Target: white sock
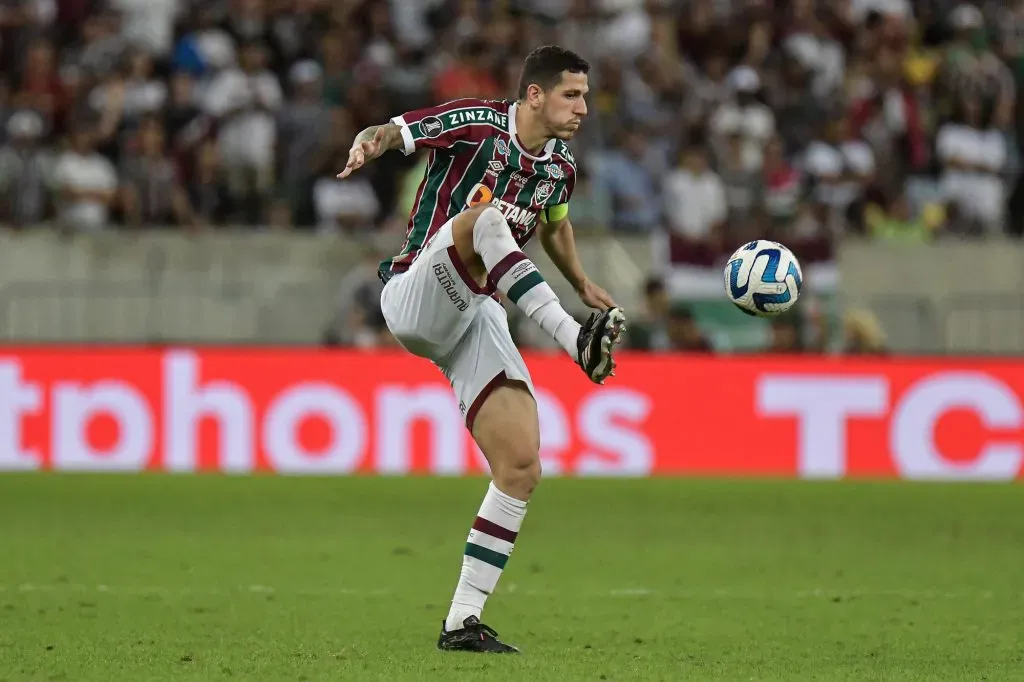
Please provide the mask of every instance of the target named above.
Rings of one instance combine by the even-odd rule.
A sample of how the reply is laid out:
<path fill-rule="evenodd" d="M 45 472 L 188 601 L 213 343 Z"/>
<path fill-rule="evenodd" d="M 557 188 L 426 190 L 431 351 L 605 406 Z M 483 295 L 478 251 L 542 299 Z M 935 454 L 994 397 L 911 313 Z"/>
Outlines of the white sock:
<path fill-rule="evenodd" d="M 466 618 L 473 616 L 480 618 L 486 599 L 493 591 L 511 552 L 526 511 L 527 502 L 513 498 L 500 491 L 491 481 L 466 543 L 460 577 L 445 624 L 446 631 L 461 629 Z"/>
<path fill-rule="evenodd" d="M 554 338 L 574 360 L 577 356 L 577 339 L 581 325 L 561 306 L 558 298 L 550 286 L 543 278 L 533 262 L 520 250 L 501 212 L 490 206 L 482 212 L 474 227 L 473 235 L 474 249 L 483 261 L 488 273 L 488 283 L 503 293 L 529 317 Z"/>

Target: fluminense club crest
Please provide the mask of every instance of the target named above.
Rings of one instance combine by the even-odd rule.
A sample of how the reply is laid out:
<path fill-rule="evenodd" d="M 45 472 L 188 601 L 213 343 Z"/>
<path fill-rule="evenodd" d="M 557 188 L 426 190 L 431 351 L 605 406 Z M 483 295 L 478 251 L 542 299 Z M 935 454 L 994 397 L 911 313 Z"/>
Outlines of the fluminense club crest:
<path fill-rule="evenodd" d="M 534 202 L 538 204 L 544 204 L 552 195 L 554 188 L 554 183 L 549 180 L 544 180 L 537 185 L 534 196 Z"/>

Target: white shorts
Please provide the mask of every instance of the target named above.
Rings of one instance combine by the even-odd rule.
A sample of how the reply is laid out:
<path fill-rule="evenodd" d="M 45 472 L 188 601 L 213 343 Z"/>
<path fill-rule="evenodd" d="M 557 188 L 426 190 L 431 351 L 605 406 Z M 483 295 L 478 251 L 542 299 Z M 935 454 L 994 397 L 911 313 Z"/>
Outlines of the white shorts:
<path fill-rule="evenodd" d="M 381 310 L 391 333 L 405 349 L 418 356 L 431 360 L 447 377 L 455 393 L 467 426 L 471 431 L 475 416 L 487 395 L 504 380 L 521 381 L 534 394 L 534 387 L 527 367 L 511 336 L 505 311 L 501 304 L 482 290 L 469 276 L 454 246 L 452 227 L 454 221 L 448 220 L 425 246 L 407 271 L 393 276 L 384 287 L 381 297 Z"/>

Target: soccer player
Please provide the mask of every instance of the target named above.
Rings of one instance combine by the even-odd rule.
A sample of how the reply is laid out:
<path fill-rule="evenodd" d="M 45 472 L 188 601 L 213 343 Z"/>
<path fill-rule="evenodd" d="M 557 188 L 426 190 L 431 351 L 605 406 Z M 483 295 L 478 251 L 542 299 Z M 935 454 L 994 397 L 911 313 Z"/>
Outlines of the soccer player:
<path fill-rule="evenodd" d="M 575 181 L 575 161 L 567 146 L 587 112 L 588 63 L 578 55 L 553 45 L 533 50 L 523 63 L 517 101 L 463 99 L 397 116 L 388 123 L 367 128 L 356 137 L 341 179 L 388 150 L 402 150 L 406 155 L 429 148 L 429 162 L 414 205 L 404 246 L 398 255 L 381 263 L 379 274 L 385 285 L 381 298 L 382 311 L 392 334 L 405 349 L 436 364 L 451 383 L 467 426 L 487 460 L 493 477 L 465 545 L 461 574 L 437 643 L 438 649 L 502 653 L 519 652 L 479 619 L 486 599 L 493 592 L 518 535 L 530 497 L 540 478 L 540 436 L 533 381 L 510 335 L 506 314 L 495 294 L 499 291 L 559 343 L 594 383 L 603 383 L 616 367 L 611 353 L 625 327 L 625 316 L 606 291 L 587 278 L 576 255 L 568 208 Z M 543 247 L 586 305 L 597 309 L 582 327 L 565 309 L 533 263 L 521 250 L 536 230 Z"/>

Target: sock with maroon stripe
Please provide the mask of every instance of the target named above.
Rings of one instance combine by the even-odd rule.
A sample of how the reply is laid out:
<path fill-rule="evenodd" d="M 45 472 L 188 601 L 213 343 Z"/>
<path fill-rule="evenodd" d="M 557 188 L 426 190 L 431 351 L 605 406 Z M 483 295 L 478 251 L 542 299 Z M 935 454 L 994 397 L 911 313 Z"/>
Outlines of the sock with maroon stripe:
<path fill-rule="evenodd" d="M 576 344 L 581 325 L 562 307 L 556 294 L 540 273 L 533 262 L 519 248 L 501 212 L 490 206 L 480 214 L 474 227 L 473 236 L 474 249 L 483 261 L 488 273 L 488 283 L 503 293 L 531 319 L 547 332 L 575 359 L 577 354 Z"/>
<path fill-rule="evenodd" d="M 470 616 L 480 617 L 487 598 L 494 590 L 511 552 L 526 511 L 527 502 L 509 496 L 502 492 L 491 482 L 468 537 L 464 553 L 461 573 L 445 625 L 447 631 L 462 629 L 464 620 Z"/>

